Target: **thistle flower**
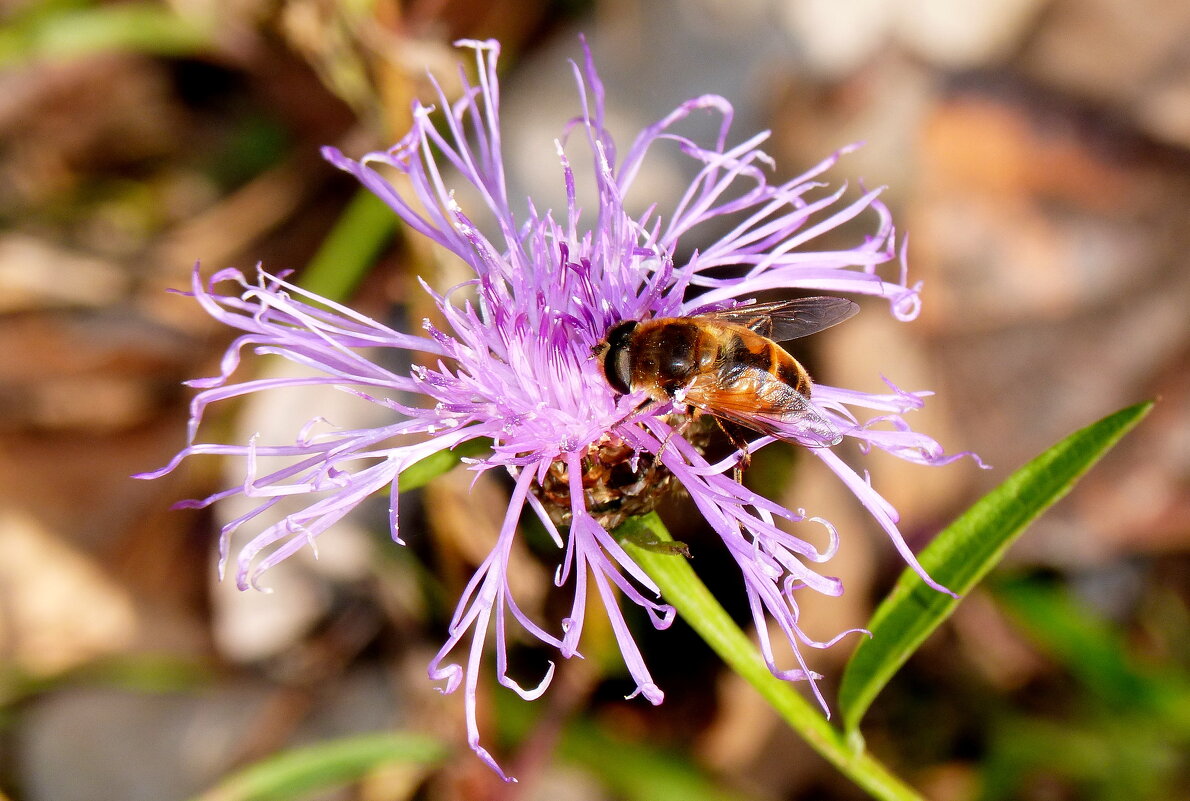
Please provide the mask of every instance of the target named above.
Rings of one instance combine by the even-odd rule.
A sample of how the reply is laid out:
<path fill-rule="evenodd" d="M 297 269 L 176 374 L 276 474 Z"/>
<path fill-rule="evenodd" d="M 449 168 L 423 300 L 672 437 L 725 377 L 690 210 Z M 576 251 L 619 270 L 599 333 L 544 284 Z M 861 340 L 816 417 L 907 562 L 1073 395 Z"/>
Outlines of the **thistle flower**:
<path fill-rule="evenodd" d="M 258 532 L 239 551 L 235 573 L 239 588 L 256 586 L 261 573 L 309 544 L 375 491 L 390 491 L 392 536 L 400 543 L 396 499 L 403 471 L 426 457 L 481 438 L 492 443 L 486 456 L 466 460 L 473 471 L 501 470 L 514 485 L 497 541 L 462 593 L 444 644 L 427 671 L 446 694 L 463 687 L 469 745 L 497 772 L 501 769 L 479 742 L 475 695 L 484 649 L 494 621 L 497 679 L 526 699 L 537 698 L 551 682 L 553 661 L 536 687 L 525 688 L 507 674 L 507 628 L 513 623 L 566 658 L 577 656 L 589 590 L 599 593 L 637 693 L 657 705 L 662 699 L 620 609 L 620 598 L 643 607 L 658 630 L 670 625 L 675 611 L 659 601 L 657 588 L 608 531 L 626 515 L 648 510 L 665 484 L 680 483 L 739 566 L 764 657 L 775 676 L 816 680 L 797 646 L 826 647 L 801 631 L 795 594 L 801 588 L 839 596 L 842 583 L 812 569 L 835 553 L 839 536 L 829 522 L 762 497 L 731 477 L 740 454 L 713 464 L 704 457 L 699 435 L 681 407 L 641 405 L 640 393 L 617 396 L 601 374 L 591 351 L 613 324 L 732 306 L 774 289 L 875 296 L 901 321 L 919 313 L 918 286 L 909 284 L 889 213 L 874 189 L 844 203 L 844 189 L 824 191 L 819 179 L 846 151 L 835 154 L 794 180 L 771 183 L 763 133 L 729 145 L 732 106 L 722 97 L 707 95 L 687 101 L 640 133 L 621 158 L 604 126 L 604 91 L 586 47 L 584 65 L 572 64 L 581 112 L 555 147 L 568 205 L 559 215 L 533 207 L 516 214 L 506 189 L 501 143 L 496 42 L 462 41 L 475 55 L 478 85 L 463 77 L 463 97 L 452 105 L 436 83 L 444 127 L 434 127 L 431 107 L 415 105 L 413 129 L 391 149 L 353 160 L 331 147 L 323 155 L 385 201 L 405 224 L 452 252 L 473 270 L 474 278 L 440 293 L 425 284 L 445 325 L 424 323 L 425 335 L 404 334 L 259 270 L 254 283 L 236 270 L 221 270 L 205 285 L 195 268 L 191 294 L 213 317 L 242 332 L 226 352 L 220 375 L 190 383 L 201 390 L 192 403 L 188 445 L 165 467 L 140 477 L 158 477 L 192 454 L 236 456 L 245 466 L 242 484 L 183 506 L 204 506 L 238 493 L 260 501 L 254 509 L 222 528 L 219 571 L 227 565 L 235 532 L 283 499 L 305 495 L 309 505 Z M 195 441 L 204 410 L 214 402 L 261 391 L 313 385 L 334 385 L 390 412 L 391 423 L 346 431 L 316 417 L 287 444 L 208 444 Z M 902 415 L 921 406 L 926 394 L 890 386 L 884 395 L 816 385 L 811 403 L 847 439 L 922 464 L 942 464 L 958 458 L 907 426 Z M 555 583 L 573 592 L 571 615 L 562 621 L 538 624 L 519 609 L 506 576 L 510 549 L 526 505 L 539 518 L 560 551 Z M 697 174 L 674 208 L 630 217 L 624 203 L 651 148 L 672 146 L 696 165 Z M 880 524 L 906 561 L 932 585 L 898 532 L 896 511 L 829 446 L 807 449 L 833 471 Z M 233 376 L 245 350 L 279 355 L 314 370 L 314 376 L 236 381 Z M 598 207 L 581 214 L 566 141 L 578 134 L 592 152 Z M 813 250 L 815 239 L 864 213 L 873 217 L 874 231 L 849 250 Z M 693 114 L 716 114 L 720 126 L 713 142 L 699 143 L 676 132 L 678 124 Z M 765 619 L 774 621 L 793 648 L 797 665 L 778 666 Z M 821 548 L 777 525 L 776 519 L 824 527 L 828 544 Z M 408 352 L 409 372 L 395 372 L 367 355 L 382 348 Z M 727 232 L 678 263 L 679 246 L 690 249 L 706 228 Z M 476 205 L 463 207 L 449 181 L 466 186 Z M 404 175 L 403 191 L 381 176 L 385 167 Z M 861 422 L 851 408 L 875 409 L 880 415 Z M 217 283 L 238 283 L 238 294 L 218 294 Z M 765 435 L 748 445 L 753 452 L 775 440 Z M 800 441 L 798 426 L 790 423 L 787 439 Z M 724 266 L 738 267 L 736 277 L 722 277 Z"/>

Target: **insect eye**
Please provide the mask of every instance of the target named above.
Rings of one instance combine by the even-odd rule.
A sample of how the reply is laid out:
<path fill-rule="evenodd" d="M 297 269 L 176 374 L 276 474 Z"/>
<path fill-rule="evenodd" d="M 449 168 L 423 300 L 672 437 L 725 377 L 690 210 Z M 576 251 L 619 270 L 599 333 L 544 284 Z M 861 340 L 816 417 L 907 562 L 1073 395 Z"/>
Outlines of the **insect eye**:
<path fill-rule="evenodd" d="M 626 321 L 618 324 L 609 330 L 602 353 L 602 367 L 604 375 L 613 389 L 623 395 L 631 391 L 630 358 L 629 345 L 632 333 L 639 324 L 634 321 Z"/>

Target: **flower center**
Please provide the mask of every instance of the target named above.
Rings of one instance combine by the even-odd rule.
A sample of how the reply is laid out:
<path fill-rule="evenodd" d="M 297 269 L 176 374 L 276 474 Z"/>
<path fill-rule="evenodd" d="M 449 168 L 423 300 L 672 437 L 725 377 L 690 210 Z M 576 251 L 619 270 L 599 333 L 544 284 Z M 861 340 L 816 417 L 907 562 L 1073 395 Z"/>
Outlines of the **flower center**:
<path fill-rule="evenodd" d="M 589 446 L 581 461 L 584 503 L 588 512 L 604 529 L 610 531 L 620 525 L 626 518 L 645 514 L 653 510 L 658 502 L 676 483 L 672 474 L 654 453 L 636 450 L 613 434 L 609 433 Z M 532 490 L 542 502 L 555 526 L 569 526 L 572 520 L 571 489 L 568 463 L 559 458 L 552 463 L 541 485 L 535 485 Z M 702 415 L 692 417 L 687 414 L 671 413 L 663 419 L 676 430 L 674 437 L 681 436 L 700 453 L 704 452 L 715 426 L 712 418 Z"/>

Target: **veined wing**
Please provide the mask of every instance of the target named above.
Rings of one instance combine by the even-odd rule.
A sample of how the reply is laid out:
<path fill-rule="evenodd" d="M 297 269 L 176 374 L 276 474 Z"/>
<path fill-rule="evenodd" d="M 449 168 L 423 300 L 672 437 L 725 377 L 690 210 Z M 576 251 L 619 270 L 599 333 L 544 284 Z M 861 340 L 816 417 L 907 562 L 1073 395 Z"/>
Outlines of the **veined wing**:
<path fill-rule="evenodd" d="M 771 374 L 754 367 L 749 367 L 729 386 L 725 386 L 712 375 L 702 374 L 686 387 L 684 400 L 702 411 L 764 434 L 787 440 L 795 437 L 803 444 L 814 446 L 831 446 L 839 443 L 843 438 L 836 426 L 816 409 L 805 396 L 789 385 L 775 379 Z"/>
<path fill-rule="evenodd" d="M 790 340 L 814 334 L 844 321 L 858 312 L 859 306 L 852 301 L 839 297 L 820 296 L 790 300 L 755 304 L 702 314 L 695 316 L 746 327 L 760 335 L 777 342 Z"/>

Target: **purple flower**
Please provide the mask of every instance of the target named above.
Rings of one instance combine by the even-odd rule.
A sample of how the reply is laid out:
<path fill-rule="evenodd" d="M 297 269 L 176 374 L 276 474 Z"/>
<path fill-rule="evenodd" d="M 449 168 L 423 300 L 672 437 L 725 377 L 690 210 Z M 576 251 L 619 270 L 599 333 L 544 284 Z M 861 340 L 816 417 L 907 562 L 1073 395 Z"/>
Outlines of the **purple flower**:
<path fill-rule="evenodd" d="M 525 689 L 507 675 L 506 630 L 513 623 L 567 658 L 577 655 L 589 590 L 594 587 L 607 611 L 637 693 L 656 705 L 663 699 L 621 614 L 619 596 L 646 609 L 656 629 L 670 625 L 673 609 L 656 601 L 658 589 L 607 530 L 626 515 L 649 509 L 659 485 L 677 481 L 722 539 L 741 570 L 764 657 L 777 677 L 815 680 L 797 645 L 824 647 L 800 630 L 795 592 L 803 588 L 838 596 L 842 583 L 812 569 L 835 553 L 839 537 L 829 522 L 780 505 L 743 487 L 731 475 L 739 454 L 712 465 L 704 457 L 698 432 L 681 409 L 641 406 L 641 393 L 617 396 L 602 376 L 591 350 L 618 321 L 689 315 L 700 309 L 731 306 L 772 288 L 869 295 L 884 299 L 897 320 L 912 320 L 919 310 L 918 288 L 907 283 L 889 212 L 873 189 L 850 201 L 818 181 L 841 152 L 787 183 L 770 183 L 764 132 L 729 146 L 731 104 L 716 95 L 691 99 L 642 132 L 620 157 L 604 127 L 604 95 L 588 50 L 583 67 L 573 64 L 581 111 L 566 133 L 584 138 L 593 155 L 598 206 L 580 213 L 565 137 L 556 152 L 568 205 L 558 216 L 532 206 L 517 214 L 506 190 L 501 145 L 495 42 L 464 41 L 475 53 L 478 78 L 453 105 L 438 91 L 444 126 L 434 128 L 431 108 L 417 105 L 413 129 L 391 149 L 352 160 L 330 147 L 323 154 L 383 199 L 406 224 L 466 261 L 476 277 L 439 294 L 426 285 L 446 324 L 438 328 L 425 321 L 425 335 L 406 335 L 260 271 L 254 283 L 234 269 L 218 272 L 205 286 L 195 270 L 192 294 L 212 316 L 243 332 L 225 353 L 220 376 L 194 382 L 188 445 L 165 468 L 141 477 L 159 477 L 193 454 L 236 456 L 246 464 L 242 485 L 184 505 L 202 506 L 238 493 L 259 500 L 255 509 L 222 529 L 220 570 L 225 568 L 235 531 L 283 499 L 305 495 L 309 505 L 256 533 L 238 552 L 237 586 L 255 586 L 261 573 L 313 541 L 374 492 L 389 489 L 393 538 L 399 540 L 396 498 L 405 469 L 431 455 L 479 438 L 493 442 L 486 457 L 467 461 L 471 470 L 505 470 L 515 484 L 496 544 L 467 585 L 429 674 L 448 694 L 463 685 L 469 743 L 486 763 L 500 770 L 478 739 L 476 690 L 484 648 L 494 620 L 497 679 L 527 699 L 541 695 L 553 675 L 552 661 L 537 686 Z M 316 417 L 288 444 L 205 445 L 195 438 L 208 404 L 263 390 L 310 385 L 336 386 L 389 411 L 387 426 L 343 431 Z M 925 394 L 891 386 L 879 396 L 818 384 L 811 403 L 845 437 L 925 465 L 952 461 L 934 440 L 910 430 L 901 415 L 922 405 Z M 506 565 L 524 506 L 530 506 L 560 549 L 556 585 L 574 589 L 570 617 L 544 625 L 528 618 L 510 592 Z M 624 202 L 651 147 L 674 147 L 693 162 L 698 173 L 675 207 L 629 217 Z M 898 531 L 896 511 L 830 447 L 810 447 L 808 451 L 838 475 L 888 534 L 906 561 L 930 583 Z M 279 355 L 312 369 L 313 377 L 233 380 L 243 351 Z M 875 230 L 850 250 L 813 250 L 815 239 L 866 212 Z M 715 114 L 721 124 L 714 142 L 699 144 L 674 129 L 692 114 Z M 765 618 L 775 621 L 796 653 L 796 667 L 780 667 L 774 659 Z M 825 527 L 829 544 L 821 549 L 777 526 L 776 519 Z M 410 352 L 414 365 L 406 374 L 381 366 L 402 360 L 368 358 L 367 351 L 387 348 Z M 677 264 L 678 245 L 703 241 L 701 227 L 727 232 Z M 391 168 L 405 177 L 399 191 L 378 169 Z M 216 283 L 238 283 L 238 294 L 216 294 Z M 854 407 L 878 410 L 879 416 L 859 422 Z M 453 180 L 468 190 L 466 205 L 454 195 Z M 749 444 L 752 452 L 775 440 L 767 435 Z M 721 277 L 725 265 L 740 268 L 738 277 Z M 787 438 L 802 439 L 792 423 Z"/>

